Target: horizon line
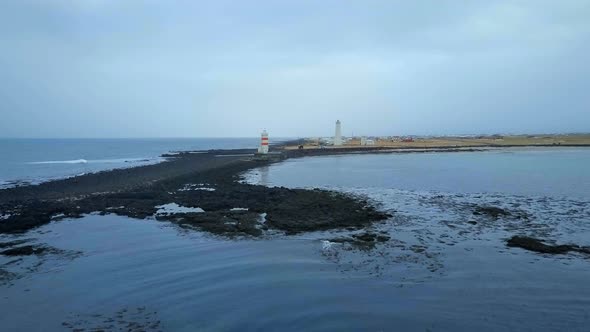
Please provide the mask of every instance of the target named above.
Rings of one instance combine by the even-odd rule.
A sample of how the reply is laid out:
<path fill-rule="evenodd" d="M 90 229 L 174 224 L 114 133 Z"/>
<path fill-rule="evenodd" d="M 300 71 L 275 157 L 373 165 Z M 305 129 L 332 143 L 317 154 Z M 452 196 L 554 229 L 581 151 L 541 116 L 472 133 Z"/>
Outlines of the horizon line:
<path fill-rule="evenodd" d="M 119 139 L 123 140 L 142 139 L 246 139 L 259 138 L 259 135 L 255 136 L 172 136 L 150 137 L 145 136 L 129 137 L 0 137 L 1 140 L 15 139 L 30 140 L 54 139 L 58 140 L 83 139 Z M 590 135 L 590 131 L 588 132 L 556 132 L 520 133 L 477 133 L 433 134 L 409 134 L 387 135 L 342 135 L 345 137 L 359 137 L 363 136 L 370 137 L 400 137 L 404 136 L 425 137 L 442 137 L 465 136 L 483 136 L 502 135 L 506 136 L 539 135 Z M 271 136 L 277 138 L 283 138 L 294 139 L 322 137 L 332 137 L 333 135 L 309 135 L 305 136 Z"/>

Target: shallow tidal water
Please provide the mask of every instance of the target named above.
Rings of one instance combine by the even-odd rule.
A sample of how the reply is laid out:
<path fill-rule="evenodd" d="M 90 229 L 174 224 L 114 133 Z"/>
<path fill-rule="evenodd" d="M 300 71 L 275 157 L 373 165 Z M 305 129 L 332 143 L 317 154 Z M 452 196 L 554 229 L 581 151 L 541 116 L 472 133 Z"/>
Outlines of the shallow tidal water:
<path fill-rule="evenodd" d="M 388 233 L 393 239 L 368 251 L 329 241 L 336 236 L 346 236 L 356 231 L 313 232 L 289 237 L 272 231 L 260 239 L 224 239 L 156 220 L 137 220 L 124 217 L 91 215 L 81 219 L 55 222 L 20 236 L 0 236 L 0 242 L 25 238 L 59 249 L 41 256 L 28 256 L 21 260 L 0 256 L 0 267 L 8 274 L 0 281 L 0 328 L 9 331 L 70 331 L 77 329 L 168 331 L 316 330 L 491 331 L 586 331 L 590 320 L 590 258 L 575 254 L 547 256 L 505 246 L 504 239 L 516 233 L 590 246 L 590 172 L 583 167 L 590 162 L 590 149 L 532 149 L 466 153 L 333 156 L 295 159 L 249 172 L 244 177 L 247 182 L 292 187 L 321 187 L 368 197 L 382 209 L 393 213 L 393 218 L 372 227 L 372 231 Z M 494 220 L 472 215 L 473 206 L 496 205 L 527 216 L 527 223 L 517 219 Z"/>

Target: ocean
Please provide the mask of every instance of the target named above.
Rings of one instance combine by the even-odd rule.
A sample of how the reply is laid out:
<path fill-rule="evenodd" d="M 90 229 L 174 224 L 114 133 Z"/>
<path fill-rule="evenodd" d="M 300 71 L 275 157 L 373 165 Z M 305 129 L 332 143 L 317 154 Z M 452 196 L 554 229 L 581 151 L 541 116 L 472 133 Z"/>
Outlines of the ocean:
<path fill-rule="evenodd" d="M 238 331 L 261 330 L 301 331 L 587 331 L 590 320 L 590 260 L 578 254 L 544 255 L 505 246 L 505 239 L 516 234 L 529 235 L 562 243 L 590 244 L 590 148 L 526 148 L 481 152 L 327 156 L 295 159 L 248 171 L 243 177 L 248 183 L 297 188 L 319 187 L 364 196 L 381 209 L 390 212 L 393 218 L 372 227 L 372 231 L 387 233 L 392 239 L 370 250 L 356 249 L 329 240 L 355 231 L 343 230 L 310 233 L 288 236 L 271 231 L 261 239 L 228 239 L 150 219 L 138 220 L 111 215 L 90 215 L 80 219 L 55 222 L 21 236 L 0 235 L 0 242 L 27 237 L 62 250 L 42 258 L 32 256 L 15 263 L 0 256 L 0 266 L 19 277 L 0 286 L 0 322 L 6 331 L 113 330 L 135 327 L 148 331 Z M 473 206 L 498 206 L 527 216 L 526 220 L 513 218 L 490 220 L 473 214 Z"/>
<path fill-rule="evenodd" d="M 215 149 L 256 148 L 259 143 L 259 138 L 197 138 L 175 139 L 168 139 L 0 139 L 0 188 L 31 183 L 36 184 L 50 180 L 111 169 L 149 164 L 164 161 L 160 156 L 165 153 L 177 151 L 189 151 Z"/>

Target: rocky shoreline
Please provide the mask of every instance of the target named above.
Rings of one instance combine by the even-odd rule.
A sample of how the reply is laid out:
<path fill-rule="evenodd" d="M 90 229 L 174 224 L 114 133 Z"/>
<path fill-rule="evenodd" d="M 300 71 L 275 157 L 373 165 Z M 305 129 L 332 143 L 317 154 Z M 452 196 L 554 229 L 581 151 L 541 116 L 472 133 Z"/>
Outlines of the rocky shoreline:
<path fill-rule="evenodd" d="M 0 233 L 21 233 L 50 222 L 66 218 L 79 218 L 88 213 L 114 214 L 143 219 L 149 217 L 173 222 L 185 226 L 196 227 L 207 232 L 229 236 L 243 235 L 258 236 L 263 230 L 274 229 L 291 234 L 305 231 L 324 230 L 338 228 L 360 228 L 389 217 L 386 213 L 379 212 L 364 199 L 330 191 L 280 188 L 271 188 L 239 182 L 239 174 L 250 169 L 269 164 L 271 161 L 256 161 L 252 159 L 253 150 L 212 150 L 207 152 L 166 155 L 168 161 L 158 164 L 125 169 L 112 170 L 29 186 L 0 190 L 0 213 L 3 219 L 0 225 Z M 173 204 L 187 208 L 199 208 L 199 212 L 173 212 L 159 213 L 159 205 Z"/>

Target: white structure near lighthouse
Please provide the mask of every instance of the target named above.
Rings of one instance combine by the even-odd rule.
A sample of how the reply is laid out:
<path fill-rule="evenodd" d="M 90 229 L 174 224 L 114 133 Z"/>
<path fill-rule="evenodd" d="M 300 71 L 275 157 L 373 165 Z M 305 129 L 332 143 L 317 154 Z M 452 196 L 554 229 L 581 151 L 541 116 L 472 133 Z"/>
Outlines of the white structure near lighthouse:
<path fill-rule="evenodd" d="M 334 140 L 333 142 L 334 146 L 338 146 L 342 145 L 341 125 L 341 124 L 340 120 L 337 120 L 336 123 Z"/>
<path fill-rule="evenodd" d="M 269 150 L 268 132 L 266 130 L 262 130 L 264 131 L 261 134 L 261 140 L 260 145 L 258 149 L 258 153 L 261 154 L 268 154 Z"/>

